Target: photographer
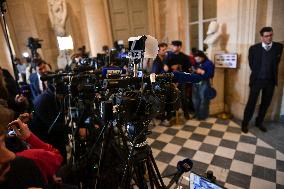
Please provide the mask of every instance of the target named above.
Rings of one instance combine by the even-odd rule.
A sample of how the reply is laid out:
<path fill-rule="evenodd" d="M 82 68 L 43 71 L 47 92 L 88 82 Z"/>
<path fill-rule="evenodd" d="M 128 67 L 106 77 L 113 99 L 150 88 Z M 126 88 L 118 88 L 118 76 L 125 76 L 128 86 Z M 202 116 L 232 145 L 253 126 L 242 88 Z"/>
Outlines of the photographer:
<path fill-rule="evenodd" d="M 47 186 L 48 182 L 53 176 L 60 166 L 63 159 L 58 150 L 54 148 L 50 145 L 43 142 L 29 130 L 28 125 L 24 123 L 19 119 L 17 119 L 9 124 L 9 126 L 14 128 L 14 130 L 19 138 L 29 144 L 31 148 L 15 154 L 6 148 L 4 140 L 5 140 L 5 131 L 0 128 L 0 188 L 18 188 L 39 187 L 43 188 Z"/>
<path fill-rule="evenodd" d="M 188 55 L 184 54 L 181 50 L 182 50 L 182 41 L 176 40 L 174 41 L 172 41 L 172 52 L 168 52 L 167 56 L 165 60 L 165 64 L 164 69 L 167 73 L 168 70 L 169 72 L 176 71 L 189 72 L 189 69 L 191 65 L 191 63 Z M 186 93 L 188 86 L 185 84 L 179 84 L 178 87 L 181 92 L 181 101 L 182 109 L 184 114 L 184 118 L 187 120 L 190 118 L 189 113 L 188 101 L 189 101 L 188 97 L 186 94 Z"/>

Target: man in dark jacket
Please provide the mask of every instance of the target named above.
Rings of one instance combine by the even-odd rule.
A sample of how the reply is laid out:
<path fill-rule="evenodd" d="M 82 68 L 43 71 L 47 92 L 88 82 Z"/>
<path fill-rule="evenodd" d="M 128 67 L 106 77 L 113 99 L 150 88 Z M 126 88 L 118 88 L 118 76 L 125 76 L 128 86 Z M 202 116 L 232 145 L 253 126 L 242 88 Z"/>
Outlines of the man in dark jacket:
<path fill-rule="evenodd" d="M 273 33 L 273 29 L 270 27 L 264 27 L 260 30 L 261 40 L 263 42 L 254 45 L 249 48 L 249 64 L 251 71 L 249 86 L 250 86 L 250 92 L 248 101 L 245 109 L 244 114 L 242 125 L 242 131 L 247 134 L 248 130 L 248 124 L 251 119 L 253 115 L 259 94 L 262 93 L 261 98 L 261 102 L 257 118 L 255 124 L 261 131 L 265 132 L 268 130 L 264 127 L 263 122 L 264 118 L 273 96 L 274 89 L 277 84 L 278 80 L 278 65 L 280 61 L 283 49 L 283 45 L 279 43 L 272 41 Z"/>
<path fill-rule="evenodd" d="M 41 94 L 35 98 L 33 102 L 34 106 L 33 118 L 29 124 L 31 131 L 36 135 L 42 140 L 52 145 L 59 150 L 64 159 L 66 159 L 67 129 L 64 124 L 64 117 L 61 111 L 60 103 L 58 101 L 55 95 L 55 90 L 53 86 L 49 85 L 47 89 Z"/>
<path fill-rule="evenodd" d="M 33 100 L 34 99 L 44 91 L 46 90 L 47 86 L 45 82 L 41 81 L 41 76 L 47 72 L 47 63 L 44 61 L 40 59 L 36 61 L 36 73 L 32 73 L 30 76 L 29 81 L 30 79 L 30 85 L 32 96 Z"/>
<path fill-rule="evenodd" d="M 165 65 L 164 70 L 167 72 L 180 71 L 185 72 L 189 72 L 189 67 L 190 69 L 191 64 L 189 56 L 188 56 L 181 51 L 182 47 L 182 42 L 178 40 L 174 40 L 171 44 L 172 44 L 172 52 L 168 52 L 165 61 L 166 67 Z M 179 84 L 178 87 L 181 92 L 181 102 L 182 108 L 184 115 L 184 117 L 187 121 L 190 117 L 189 116 L 188 98 L 186 94 L 187 88 L 186 84 Z"/>
<path fill-rule="evenodd" d="M 151 72 L 156 74 L 160 74 L 165 72 L 164 69 L 165 61 L 168 45 L 165 43 L 161 43 L 158 45 L 159 49 L 158 54 L 156 58 L 155 58 L 153 63 L 152 70 Z"/>

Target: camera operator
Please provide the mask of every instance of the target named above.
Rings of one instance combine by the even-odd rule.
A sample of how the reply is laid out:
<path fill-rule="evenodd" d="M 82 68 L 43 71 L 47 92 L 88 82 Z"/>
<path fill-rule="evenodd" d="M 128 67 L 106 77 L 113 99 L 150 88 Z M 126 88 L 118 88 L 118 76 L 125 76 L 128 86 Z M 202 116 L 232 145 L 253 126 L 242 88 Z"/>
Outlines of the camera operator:
<path fill-rule="evenodd" d="M 166 55 L 168 47 L 167 43 L 161 43 L 158 45 L 158 49 L 159 48 L 157 57 L 155 58 L 153 63 L 152 70 L 151 72 L 157 74 L 161 74 L 166 72 L 164 70 Z M 172 116 L 172 112 L 173 108 L 171 104 L 166 104 L 165 108 L 165 112 L 162 114 L 161 121 L 161 125 L 168 126 L 170 125 L 170 120 Z"/>
<path fill-rule="evenodd" d="M 24 123 L 19 119 L 17 119 L 9 124 L 9 126 L 13 127 L 18 137 L 30 145 L 31 149 L 28 149 L 21 152 L 15 153 L 6 148 L 5 143 L 5 131 L 0 128 L 0 188 L 19 188 L 38 187 L 45 188 L 50 180 L 58 169 L 63 159 L 58 150 L 49 144 L 43 142 L 29 130 L 28 125 Z"/>
<path fill-rule="evenodd" d="M 182 42 L 178 40 L 174 40 L 176 41 L 172 41 L 172 52 L 168 52 L 168 54 L 166 58 L 166 66 L 164 66 L 164 70 L 167 72 L 168 70 L 169 72 L 176 71 L 189 72 L 189 71 L 191 64 L 189 57 L 181 51 L 182 47 Z M 188 120 L 191 117 L 189 117 L 188 98 L 186 95 L 186 92 L 187 88 L 186 84 L 179 84 L 178 88 L 180 89 L 182 97 L 181 98 L 182 109 L 184 114 L 184 118 Z"/>

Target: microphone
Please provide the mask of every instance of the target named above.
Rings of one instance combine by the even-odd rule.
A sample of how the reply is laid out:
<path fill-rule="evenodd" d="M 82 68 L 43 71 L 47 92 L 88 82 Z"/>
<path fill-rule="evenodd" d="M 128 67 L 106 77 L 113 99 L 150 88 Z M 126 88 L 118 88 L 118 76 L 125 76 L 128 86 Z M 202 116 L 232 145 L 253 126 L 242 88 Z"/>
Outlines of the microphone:
<path fill-rule="evenodd" d="M 177 165 L 177 170 L 178 170 L 176 174 L 174 176 L 169 183 L 169 186 L 168 184 L 167 189 L 169 189 L 173 184 L 178 182 L 178 181 L 182 175 L 183 173 L 188 172 L 192 169 L 193 165 L 193 162 L 189 159 L 188 158 L 178 162 Z"/>

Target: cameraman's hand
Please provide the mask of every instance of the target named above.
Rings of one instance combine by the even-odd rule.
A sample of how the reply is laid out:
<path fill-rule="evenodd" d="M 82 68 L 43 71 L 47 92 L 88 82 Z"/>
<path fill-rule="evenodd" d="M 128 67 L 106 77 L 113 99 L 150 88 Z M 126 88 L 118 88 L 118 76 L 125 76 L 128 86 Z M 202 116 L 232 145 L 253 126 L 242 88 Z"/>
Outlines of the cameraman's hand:
<path fill-rule="evenodd" d="M 169 69 L 168 65 L 164 65 L 164 66 L 163 68 L 166 73 L 167 71 L 168 73 Z"/>
<path fill-rule="evenodd" d="M 196 71 L 197 74 L 199 74 L 203 75 L 205 72 L 203 69 L 197 68 Z"/>
<path fill-rule="evenodd" d="M 24 123 L 27 123 L 31 118 L 31 114 L 27 113 L 22 113 L 24 114 L 20 114 L 18 118 Z"/>
<path fill-rule="evenodd" d="M 12 122 L 8 124 L 11 125 L 15 131 L 17 136 L 18 137 L 23 140 L 25 140 L 30 137 L 31 133 L 31 132 L 28 127 L 28 125 L 24 123 L 19 119 L 15 120 Z M 18 129 L 17 127 L 18 125 Z"/>
<path fill-rule="evenodd" d="M 172 65 L 171 68 L 173 71 L 180 71 L 181 69 L 180 70 L 180 65 L 178 64 L 174 65 Z"/>

